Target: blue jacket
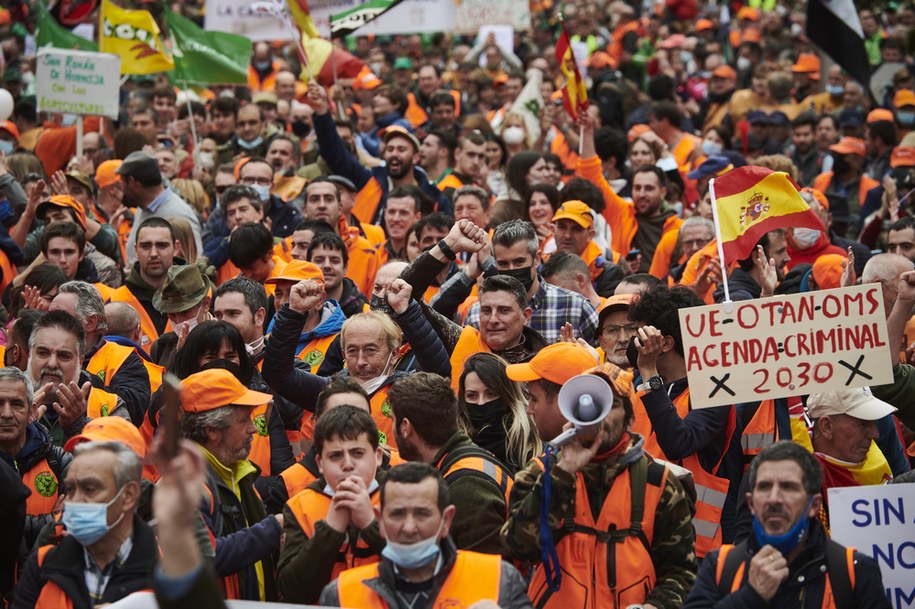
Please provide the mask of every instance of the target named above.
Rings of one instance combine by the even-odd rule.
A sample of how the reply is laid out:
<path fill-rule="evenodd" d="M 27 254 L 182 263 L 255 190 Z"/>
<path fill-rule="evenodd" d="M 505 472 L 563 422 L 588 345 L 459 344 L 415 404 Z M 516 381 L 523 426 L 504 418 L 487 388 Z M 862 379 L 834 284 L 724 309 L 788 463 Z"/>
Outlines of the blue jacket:
<path fill-rule="evenodd" d="M 228 238 L 230 234 L 226 219 L 221 207 L 217 205 L 213 209 L 203 228 L 203 254 L 210 265 L 218 268 L 228 261 Z M 265 216 L 271 219 L 271 231 L 274 237 L 284 238 L 292 235 L 296 228 L 303 220 L 302 214 L 293 206 L 284 202 L 278 197 L 271 195 L 270 201 L 267 205 Z"/>
<path fill-rule="evenodd" d="M 380 156 L 381 140 L 379 133 L 381 130 L 391 126 L 395 126 L 402 127 L 412 134 L 414 131 L 412 124 L 404 118 L 403 114 L 395 111 L 376 119 L 376 127 L 368 133 L 363 133 L 362 138 L 366 151 L 375 156 Z"/>
<path fill-rule="evenodd" d="M 375 167 L 371 169 L 364 167 L 348 150 L 337 132 L 334 121 L 330 113 L 313 116 L 314 126 L 321 155 L 325 160 L 333 173 L 343 176 L 351 180 L 359 191 L 372 179 L 376 179 L 382 191 L 382 198 L 373 218 L 358 218 L 363 222 L 383 226 L 383 211 L 389 187 L 389 180 L 386 166 Z M 415 165 L 413 169 L 415 179 L 421 190 L 437 204 L 437 211 L 453 215 L 452 202 L 435 185 L 421 167 Z"/>

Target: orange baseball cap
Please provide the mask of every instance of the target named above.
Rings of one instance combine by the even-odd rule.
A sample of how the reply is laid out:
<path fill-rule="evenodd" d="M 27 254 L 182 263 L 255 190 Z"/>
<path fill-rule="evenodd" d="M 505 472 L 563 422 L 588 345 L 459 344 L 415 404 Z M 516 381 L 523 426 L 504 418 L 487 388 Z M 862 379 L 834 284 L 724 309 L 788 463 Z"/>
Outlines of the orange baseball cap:
<path fill-rule="evenodd" d="M 697 32 L 708 30 L 712 29 L 714 26 L 712 21 L 708 19 L 701 19 L 696 22 L 694 29 Z"/>
<path fill-rule="evenodd" d="M 881 121 L 887 121 L 892 122 L 896 119 L 891 111 L 883 108 L 877 108 L 869 112 L 866 118 L 866 123 L 870 124 L 871 123 Z"/>
<path fill-rule="evenodd" d="M 573 377 L 583 373 L 595 367 L 597 363 L 589 351 L 576 343 L 560 342 L 544 347 L 530 362 L 509 365 L 506 369 L 506 375 L 513 381 L 534 381 L 543 379 L 561 385 Z"/>
<path fill-rule="evenodd" d="M 652 130 L 647 124 L 636 124 L 631 127 L 627 133 L 627 138 L 630 143 L 636 140 L 643 134 Z"/>
<path fill-rule="evenodd" d="M 896 108 L 915 105 L 915 92 L 908 89 L 901 89 L 893 96 L 893 106 Z"/>
<path fill-rule="evenodd" d="M 759 29 L 755 28 L 747 28 L 744 32 L 741 38 L 740 43 L 760 43 L 762 40 L 762 35 Z"/>
<path fill-rule="evenodd" d="M 552 219 L 553 223 L 564 218 L 575 222 L 584 228 L 592 228 L 594 221 L 593 214 L 590 207 L 582 201 L 576 200 L 571 200 L 563 203 L 556 211 Z"/>
<path fill-rule="evenodd" d="M 601 305 L 598 311 L 599 317 L 599 321 L 594 336 L 595 340 L 599 337 L 605 318 L 614 311 L 622 308 L 627 309 L 631 304 L 636 294 L 625 294 L 613 295 L 607 298 Z"/>
<path fill-rule="evenodd" d="M 915 167 L 915 148 L 906 146 L 898 146 L 892 150 L 890 161 L 890 168 L 905 167 Z"/>
<path fill-rule="evenodd" d="M 586 61 L 586 66 L 598 69 L 609 67 L 616 70 L 617 63 L 611 55 L 603 51 L 597 51 L 590 56 Z"/>
<path fill-rule="evenodd" d="M 47 211 L 47 207 L 54 206 L 72 209 L 76 218 L 77 223 L 86 231 L 86 213 L 81 204 L 71 196 L 67 195 L 56 195 L 39 204 L 36 210 L 36 215 L 41 219 Z"/>
<path fill-rule="evenodd" d="M 717 67 L 712 71 L 711 76 L 713 77 L 735 80 L 737 79 L 737 74 L 735 70 L 730 66 L 726 64 L 722 64 Z"/>
<path fill-rule="evenodd" d="M 105 188 L 121 181 L 121 177 L 116 171 L 123 161 L 118 159 L 105 161 L 98 166 L 95 176 L 95 180 L 100 188 Z"/>
<path fill-rule="evenodd" d="M 13 135 L 17 142 L 19 141 L 20 137 L 20 133 L 17 127 L 13 122 L 8 120 L 3 120 L 5 121 L 0 121 L 0 130 L 6 131 L 10 134 Z"/>
<path fill-rule="evenodd" d="M 810 194 L 817 201 L 821 208 L 829 210 L 829 201 L 823 192 L 817 189 L 810 187 L 803 187 L 800 192 Z"/>
<path fill-rule="evenodd" d="M 305 280 L 312 280 L 324 284 L 324 278 L 323 273 L 318 266 L 310 262 L 299 260 L 291 260 L 285 267 L 278 276 L 272 277 L 265 280 L 264 284 L 274 284 L 280 281 L 288 281 L 297 282 Z"/>
<path fill-rule="evenodd" d="M 112 441 L 121 443 L 133 450 L 142 460 L 146 457 L 148 447 L 138 428 L 129 421 L 118 416 L 106 416 L 91 420 L 86 424 L 81 432 L 67 441 L 63 449 L 71 453 L 77 445 L 86 442 L 107 442 Z"/>
<path fill-rule="evenodd" d="M 366 66 L 353 80 L 353 86 L 354 90 L 373 90 L 384 83 Z"/>
<path fill-rule="evenodd" d="M 209 369 L 188 376 L 181 384 L 182 411 L 193 413 L 201 413 L 231 405 L 247 406 L 256 407 L 272 401 L 273 397 L 269 394 L 254 391 L 244 386 L 230 371 L 223 369 Z"/>
<path fill-rule="evenodd" d="M 831 289 L 841 287 L 841 279 L 844 272 L 843 265 L 849 263 L 845 256 L 837 254 L 825 254 L 820 256 L 813 262 L 812 273 L 818 289 Z"/>
<path fill-rule="evenodd" d="M 797 62 L 792 66 L 791 71 L 795 73 L 800 73 L 807 74 L 812 80 L 820 80 L 821 63 L 820 59 L 816 54 L 810 53 L 801 53 L 798 57 Z"/>
<path fill-rule="evenodd" d="M 745 6 L 738 11 L 737 16 L 738 20 L 745 19 L 749 20 L 754 22 L 759 20 L 759 12 L 755 9 L 751 7 Z"/>
<path fill-rule="evenodd" d="M 829 149 L 840 154 L 855 154 L 866 158 L 866 147 L 865 143 L 862 139 L 853 137 L 842 137 L 837 144 L 830 146 Z"/>

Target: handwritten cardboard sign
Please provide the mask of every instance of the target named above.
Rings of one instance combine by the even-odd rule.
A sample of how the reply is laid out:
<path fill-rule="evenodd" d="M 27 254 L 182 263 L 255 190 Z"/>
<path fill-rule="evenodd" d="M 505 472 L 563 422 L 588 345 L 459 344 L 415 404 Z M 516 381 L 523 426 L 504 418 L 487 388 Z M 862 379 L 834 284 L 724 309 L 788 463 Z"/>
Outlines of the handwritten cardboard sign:
<path fill-rule="evenodd" d="M 875 559 L 881 571 L 883 583 L 888 599 L 895 609 L 904 609 L 915 605 L 915 525 L 915 484 L 893 484 L 889 485 L 834 488 L 828 490 L 831 539 L 847 547 L 854 547 L 860 552 Z"/>
<path fill-rule="evenodd" d="M 892 383 L 890 348 L 892 341 L 888 338 L 880 284 L 867 285 L 684 309 L 679 311 L 681 329 L 693 409 L 801 395 L 834 390 L 848 386 L 857 387 Z"/>
<path fill-rule="evenodd" d="M 120 57 L 111 54 L 61 49 L 46 47 L 38 51 L 36 71 L 36 94 L 39 111 L 85 115 L 107 116 L 116 119 L 119 112 L 119 99 Z"/>

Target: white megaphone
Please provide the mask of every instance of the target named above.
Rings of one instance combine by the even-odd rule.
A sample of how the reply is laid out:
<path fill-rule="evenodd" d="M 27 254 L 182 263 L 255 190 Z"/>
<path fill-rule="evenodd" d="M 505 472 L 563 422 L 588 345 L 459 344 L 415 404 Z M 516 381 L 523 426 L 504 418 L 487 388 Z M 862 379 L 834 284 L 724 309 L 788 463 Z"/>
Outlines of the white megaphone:
<path fill-rule="evenodd" d="M 611 387 L 605 380 L 598 376 L 590 374 L 582 374 L 572 378 L 561 387 L 558 397 L 558 403 L 561 414 L 575 426 L 563 432 L 549 443 L 554 448 L 558 448 L 578 435 L 586 437 L 596 437 L 603 421 L 609 414 L 613 403 L 613 392 Z"/>

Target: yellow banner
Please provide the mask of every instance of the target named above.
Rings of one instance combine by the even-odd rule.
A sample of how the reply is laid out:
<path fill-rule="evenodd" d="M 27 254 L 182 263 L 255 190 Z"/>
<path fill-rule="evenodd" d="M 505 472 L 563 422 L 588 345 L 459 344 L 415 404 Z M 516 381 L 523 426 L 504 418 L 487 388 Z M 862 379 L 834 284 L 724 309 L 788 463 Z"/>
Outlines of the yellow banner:
<path fill-rule="evenodd" d="M 100 15 L 99 51 L 116 54 L 121 57 L 121 74 L 150 74 L 173 70 L 175 66 L 171 57 L 166 54 L 161 41 L 159 28 L 151 14 L 144 10 L 124 10 L 108 0 L 103 0 Z"/>

